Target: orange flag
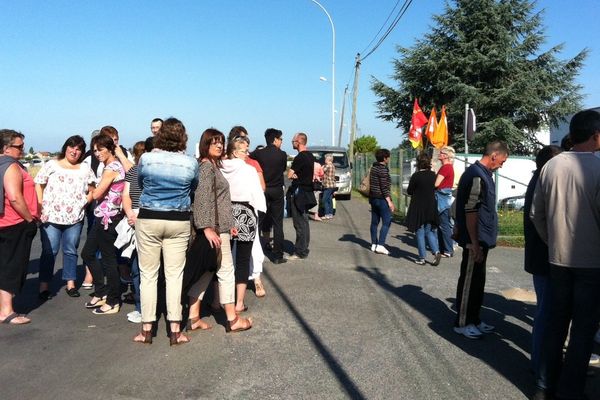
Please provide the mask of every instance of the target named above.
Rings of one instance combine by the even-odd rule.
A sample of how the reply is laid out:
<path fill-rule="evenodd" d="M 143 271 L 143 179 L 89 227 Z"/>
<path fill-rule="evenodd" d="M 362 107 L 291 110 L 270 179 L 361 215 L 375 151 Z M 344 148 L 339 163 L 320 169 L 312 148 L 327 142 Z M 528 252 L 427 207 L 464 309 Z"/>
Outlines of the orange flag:
<path fill-rule="evenodd" d="M 422 147 L 422 131 L 423 127 L 427 122 L 427 118 L 421 109 L 418 102 L 416 98 L 414 102 L 412 117 L 408 137 L 414 149 L 420 146 Z"/>
<path fill-rule="evenodd" d="M 433 107 L 432 111 L 431 111 L 429 119 L 426 130 L 426 135 L 430 142 L 432 142 L 432 140 L 434 133 L 437 128 L 438 124 L 437 120 L 436 111 L 435 107 Z"/>
<path fill-rule="evenodd" d="M 436 128 L 432 137 L 431 138 L 431 142 L 434 147 L 439 149 L 447 145 L 448 141 L 448 133 L 447 118 L 446 113 L 445 106 L 442 106 L 442 110 L 439 122 Z"/>

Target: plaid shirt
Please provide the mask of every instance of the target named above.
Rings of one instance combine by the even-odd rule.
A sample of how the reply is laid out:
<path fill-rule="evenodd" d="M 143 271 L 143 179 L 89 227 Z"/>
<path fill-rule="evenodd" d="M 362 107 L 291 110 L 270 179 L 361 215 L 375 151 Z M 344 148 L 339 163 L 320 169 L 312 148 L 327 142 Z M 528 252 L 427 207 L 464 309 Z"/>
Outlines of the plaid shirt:
<path fill-rule="evenodd" d="M 334 188 L 336 187 L 335 176 L 335 166 L 332 164 L 326 164 L 323 168 L 324 173 L 323 180 L 323 187 L 326 188 Z"/>

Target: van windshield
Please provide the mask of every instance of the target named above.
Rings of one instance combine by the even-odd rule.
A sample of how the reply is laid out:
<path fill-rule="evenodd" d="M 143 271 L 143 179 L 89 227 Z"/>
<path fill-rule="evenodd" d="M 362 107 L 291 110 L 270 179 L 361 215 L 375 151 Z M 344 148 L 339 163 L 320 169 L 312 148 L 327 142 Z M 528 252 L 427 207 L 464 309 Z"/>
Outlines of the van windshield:
<path fill-rule="evenodd" d="M 316 160 L 319 164 L 324 165 L 325 163 L 325 154 L 333 154 L 333 163 L 336 168 L 344 168 L 342 169 L 348 168 L 348 159 L 346 153 L 342 152 L 315 151 L 311 151 Z"/>

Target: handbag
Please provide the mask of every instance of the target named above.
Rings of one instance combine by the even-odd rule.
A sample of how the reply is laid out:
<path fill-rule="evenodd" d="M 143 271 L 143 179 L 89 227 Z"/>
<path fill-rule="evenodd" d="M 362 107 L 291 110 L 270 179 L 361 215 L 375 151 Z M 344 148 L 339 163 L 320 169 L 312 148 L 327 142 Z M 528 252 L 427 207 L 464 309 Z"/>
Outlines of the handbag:
<path fill-rule="evenodd" d="M 313 181 L 313 191 L 315 191 L 319 192 L 323 191 L 323 186 L 322 181 L 316 179 L 314 180 Z"/>
<path fill-rule="evenodd" d="M 370 181 L 371 167 L 368 172 L 363 178 L 360 183 L 358 190 L 358 192 L 364 196 L 369 197 L 370 195 Z"/>

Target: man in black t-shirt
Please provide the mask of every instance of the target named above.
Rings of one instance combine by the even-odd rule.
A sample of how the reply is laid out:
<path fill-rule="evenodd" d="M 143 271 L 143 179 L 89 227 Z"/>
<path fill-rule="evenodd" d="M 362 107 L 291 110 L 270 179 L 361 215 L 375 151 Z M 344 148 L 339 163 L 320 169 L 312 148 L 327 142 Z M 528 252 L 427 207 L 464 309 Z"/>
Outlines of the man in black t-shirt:
<path fill-rule="evenodd" d="M 307 258 L 309 253 L 310 232 L 308 214 L 308 210 L 317 204 L 315 198 L 313 191 L 313 179 L 315 158 L 312 153 L 306 150 L 307 142 L 307 135 L 304 133 L 297 133 L 292 140 L 293 148 L 298 151 L 298 155 L 294 159 L 288 173 L 288 177 L 292 182 L 290 189 L 291 198 L 291 203 L 290 208 L 293 221 L 293 225 L 296 232 L 295 253 L 288 257 L 288 260 L 299 260 Z"/>

